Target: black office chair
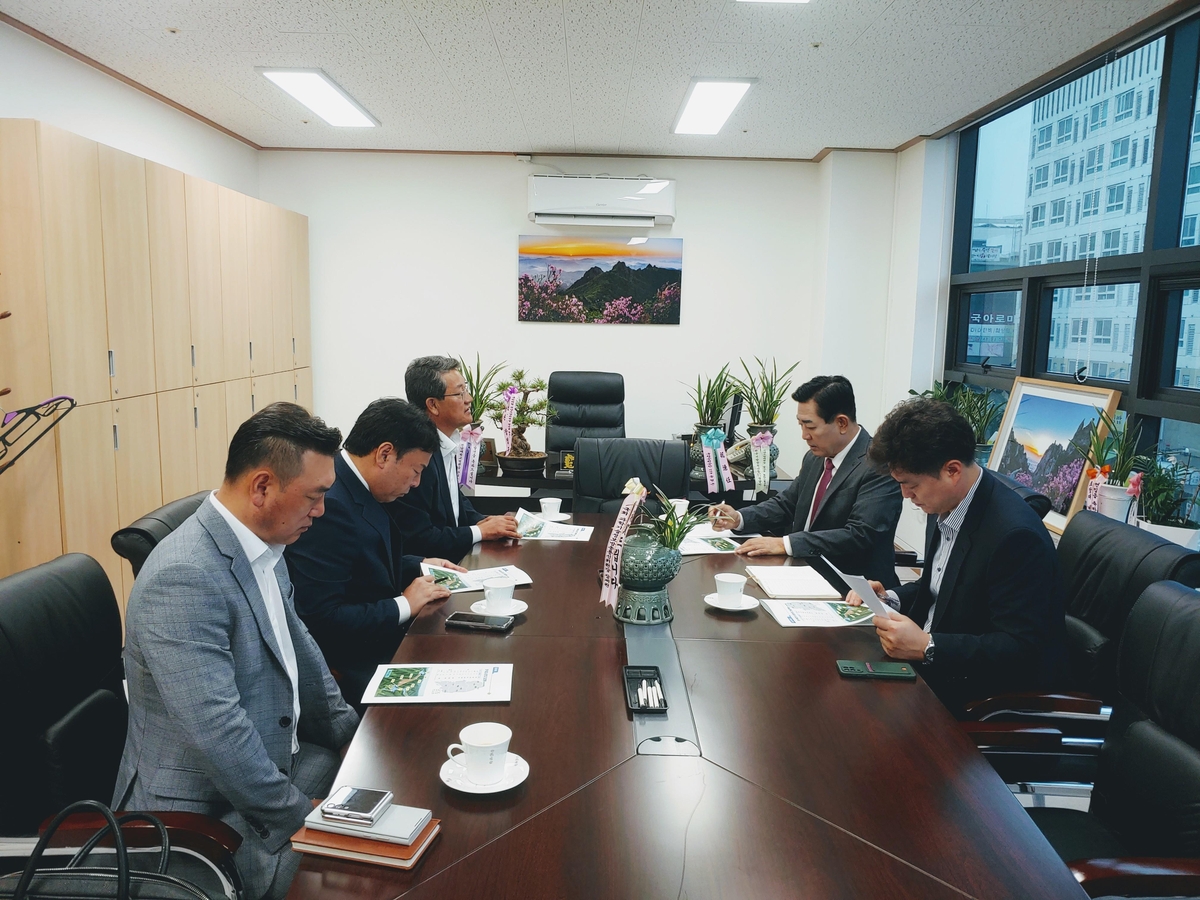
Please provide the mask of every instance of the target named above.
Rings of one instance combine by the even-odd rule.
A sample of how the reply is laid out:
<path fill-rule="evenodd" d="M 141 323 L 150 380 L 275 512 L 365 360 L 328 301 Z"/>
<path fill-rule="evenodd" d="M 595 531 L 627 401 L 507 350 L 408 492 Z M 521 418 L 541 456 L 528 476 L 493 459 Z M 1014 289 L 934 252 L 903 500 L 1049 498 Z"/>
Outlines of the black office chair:
<path fill-rule="evenodd" d="M 548 380 L 547 395 L 549 406 L 555 412 L 547 419 L 546 434 L 546 449 L 550 453 L 574 449 L 576 440 L 582 437 L 595 438 L 625 438 L 624 398 L 625 392 L 623 376 L 617 373 L 584 371 L 556 371 L 551 373 Z"/>
<path fill-rule="evenodd" d="M 680 441 L 618 438 L 614 439 L 579 438 L 575 445 L 576 463 L 573 484 L 573 511 L 579 513 L 614 512 L 619 509 L 624 498 L 622 492 L 628 480 L 636 476 L 652 493 L 656 486 L 670 498 L 684 498 L 688 497 L 690 462 L 686 442 Z"/>
<path fill-rule="evenodd" d="M 130 526 L 120 529 L 112 535 L 110 543 L 116 554 L 129 561 L 136 577 L 151 552 L 158 543 L 192 515 L 211 492 L 206 490 L 171 502 L 133 522 Z"/>
<path fill-rule="evenodd" d="M 994 471 L 990 473 L 999 481 L 1014 491 L 1025 500 L 1032 510 L 1041 518 L 1051 511 L 1052 505 L 1050 499 L 1045 495 L 1030 487 L 1025 486 L 1009 476 Z"/>
<path fill-rule="evenodd" d="M 1150 585 L 1130 611 L 1118 652 L 1116 700 L 1101 754 L 1089 811 L 1049 807 L 1029 809 L 1030 815 L 1091 896 L 1133 890 L 1132 896 L 1200 895 L 1200 667 L 1200 599 L 1194 589 L 1171 581 Z M 1143 877 L 1149 872 L 1159 873 L 1153 881 Z"/>

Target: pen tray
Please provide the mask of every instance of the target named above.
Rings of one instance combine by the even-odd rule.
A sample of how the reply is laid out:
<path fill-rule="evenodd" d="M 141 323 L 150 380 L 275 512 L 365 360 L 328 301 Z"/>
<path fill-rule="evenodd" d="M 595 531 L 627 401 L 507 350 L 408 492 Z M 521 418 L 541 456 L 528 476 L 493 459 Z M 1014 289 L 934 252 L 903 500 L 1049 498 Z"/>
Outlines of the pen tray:
<path fill-rule="evenodd" d="M 638 691 L 644 678 L 648 683 L 656 682 L 662 690 L 662 681 L 660 671 L 657 666 L 624 666 L 623 671 L 627 708 L 634 712 L 644 714 L 655 714 L 667 712 L 669 705 L 663 691 L 663 703 L 662 707 L 644 708 L 638 705 Z"/>

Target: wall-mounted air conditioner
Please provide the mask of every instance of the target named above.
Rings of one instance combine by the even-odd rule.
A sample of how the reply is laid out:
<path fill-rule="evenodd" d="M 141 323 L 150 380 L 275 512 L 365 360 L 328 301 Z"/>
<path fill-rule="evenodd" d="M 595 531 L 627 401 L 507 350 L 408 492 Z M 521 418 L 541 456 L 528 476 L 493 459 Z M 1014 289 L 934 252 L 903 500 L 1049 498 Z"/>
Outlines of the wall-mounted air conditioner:
<path fill-rule="evenodd" d="M 600 226 L 644 227 L 673 223 L 675 216 L 675 180 L 666 179 L 534 174 L 529 176 L 528 189 L 529 219 L 537 224 Z"/>

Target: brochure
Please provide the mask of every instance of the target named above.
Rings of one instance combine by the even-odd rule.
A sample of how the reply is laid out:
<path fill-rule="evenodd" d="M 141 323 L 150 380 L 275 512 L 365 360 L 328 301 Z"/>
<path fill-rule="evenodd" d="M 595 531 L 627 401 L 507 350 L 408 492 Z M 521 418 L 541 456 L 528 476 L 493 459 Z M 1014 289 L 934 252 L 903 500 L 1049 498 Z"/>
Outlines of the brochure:
<path fill-rule="evenodd" d="M 516 586 L 532 584 L 532 578 L 522 570 L 514 566 L 505 566 L 471 570 L 464 573 L 422 562 L 421 567 L 423 575 L 432 575 L 437 583 L 448 587 L 452 594 L 457 593 L 483 590 L 483 582 L 493 578 L 511 578 Z"/>
<path fill-rule="evenodd" d="M 679 547 L 681 554 L 685 556 L 694 555 L 730 553 L 736 552 L 740 539 L 762 536 L 758 534 L 737 534 L 736 538 L 730 531 L 715 532 L 710 523 L 705 523 L 698 526 L 689 533 Z"/>
<path fill-rule="evenodd" d="M 590 541 L 594 526 L 580 526 L 551 522 L 523 509 L 518 509 L 516 515 L 517 530 L 523 540 L 584 541 Z"/>
<path fill-rule="evenodd" d="M 510 701 L 513 665 L 484 663 L 464 664 L 432 664 L 411 663 L 380 665 L 368 685 L 362 699 L 363 704 L 461 703 L 474 702 L 505 702 Z"/>
<path fill-rule="evenodd" d="M 869 623 L 874 615 L 867 606 L 851 606 L 843 602 L 771 599 L 765 599 L 760 602 L 771 616 L 783 627 L 839 627 Z"/>

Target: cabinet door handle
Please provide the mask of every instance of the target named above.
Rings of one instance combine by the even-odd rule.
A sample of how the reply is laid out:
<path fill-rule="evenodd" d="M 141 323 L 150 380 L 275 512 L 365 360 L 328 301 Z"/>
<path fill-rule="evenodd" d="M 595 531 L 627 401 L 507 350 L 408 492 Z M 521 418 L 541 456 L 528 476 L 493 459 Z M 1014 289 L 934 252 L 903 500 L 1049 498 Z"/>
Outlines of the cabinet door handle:
<path fill-rule="evenodd" d="M 119 437 L 118 426 L 115 422 L 113 425 L 113 436 L 114 450 L 119 450 Z"/>
<path fill-rule="evenodd" d="M 196 349 L 194 343 L 191 347 L 191 365 L 194 369 L 196 366 Z"/>
<path fill-rule="evenodd" d="M 252 362 L 253 360 L 253 343 L 251 340 L 249 343 L 249 357 Z"/>
<path fill-rule="evenodd" d="M 115 378 L 115 355 L 114 351 L 110 349 L 108 352 L 108 358 L 109 374 L 110 378 Z"/>
<path fill-rule="evenodd" d="M 194 415 L 194 428 L 198 429 L 199 425 L 198 424 L 198 407 L 194 405 L 193 409 Z"/>

